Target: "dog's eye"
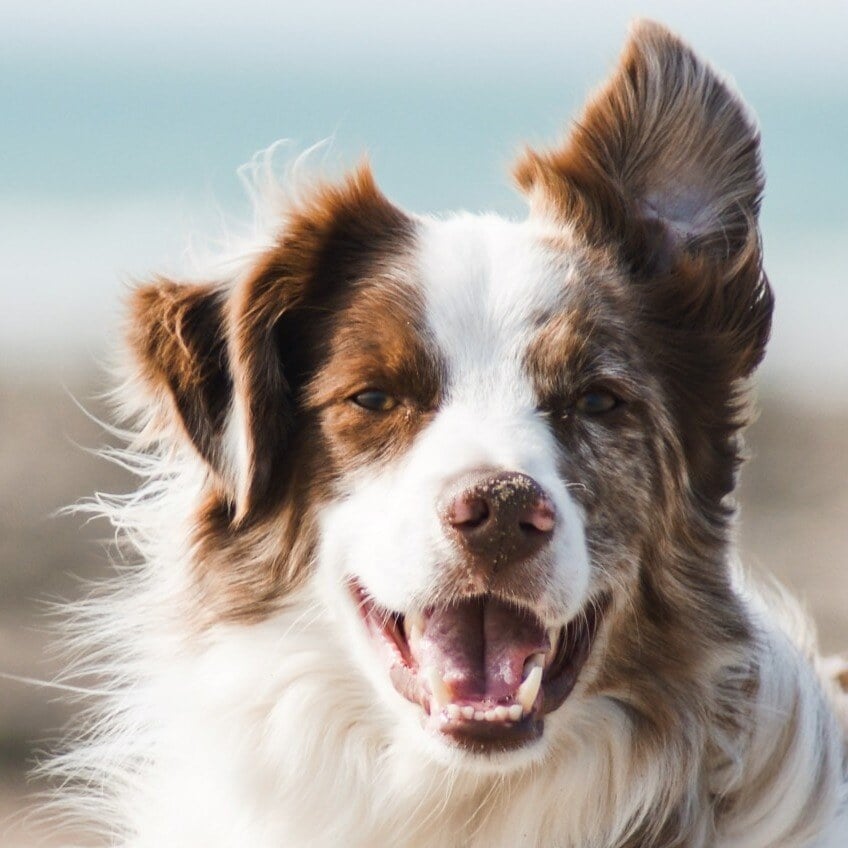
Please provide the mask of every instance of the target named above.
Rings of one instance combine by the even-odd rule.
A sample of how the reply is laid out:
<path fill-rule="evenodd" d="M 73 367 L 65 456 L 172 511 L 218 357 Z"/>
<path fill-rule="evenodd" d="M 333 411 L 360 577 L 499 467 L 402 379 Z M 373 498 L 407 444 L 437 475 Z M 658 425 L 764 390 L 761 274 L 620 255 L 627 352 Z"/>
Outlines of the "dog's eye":
<path fill-rule="evenodd" d="M 577 400 L 575 406 L 578 412 L 588 415 L 600 415 L 611 411 L 620 405 L 620 399 L 610 392 L 602 389 L 592 389 L 582 394 Z"/>
<path fill-rule="evenodd" d="M 353 396 L 351 399 L 355 404 L 367 410 L 377 412 L 385 412 L 390 411 L 398 405 L 398 401 L 393 397 L 384 391 L 377 389 L 368 389 Z"/>

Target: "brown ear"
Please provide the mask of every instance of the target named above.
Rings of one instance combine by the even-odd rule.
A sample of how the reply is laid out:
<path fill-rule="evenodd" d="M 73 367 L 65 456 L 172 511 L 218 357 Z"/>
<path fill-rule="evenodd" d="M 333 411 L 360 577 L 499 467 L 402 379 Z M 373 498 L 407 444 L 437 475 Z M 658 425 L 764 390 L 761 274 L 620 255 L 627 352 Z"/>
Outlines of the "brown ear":
<path fill-rule="evenodd" d="M 180 285 L 164 280 L 136 291 L 132 303 L 130 341 L 144 384 L 158 399 L 164 415 L 207 463 L 233 504 L 238 522 L 265 512 L 285 490 L 286 455 L 296 423 L 298 391 L 316 365 L 318 350 L 309 328 L 332 307 L 332 300 L 360 275 L 374 252 L 400 243 L 412 222 L 380 193 L 367 166 L 362 166 L 339 185 L 317 187 L 301 205 L 290 210 L 275 246 L 263 254 L 236 284 L 224 287 Z"/>
<path fill-rule="evenodd" d="M 228 367 L 225 328 L 226 291 L 211 285 L 181 285 L 165 278 L 134 290 L 130 303 L 128 342 L 143 386 L 152 394 L 156 410 L 154 424 L 158 431 L 173 432 L 174 428 L 186 438 L 221 479 L 226 478 L 226 459 L 222 439 L 232 393 L 231 375 Z"/>
<path fill-rule="evenodd" d="M 644 287 L 647 313 L 676 333 L 682 331 L 692 339 L 698 336 L 720 343 L 729 363 L 723 374 L 729 379 L 746 376 L 762 357 L 770 326 L 772 296 L 762 269 L 757 219 L 763 186 L 757 132 L 740 99 L 687 45 L 659 24 L 644 21 L 636 23 L 613 76 L 589 102 L 564 145 L 548 152 L 526 151 L 514 170 L 517 183 L 529 196 L 533 213 L 560 218 L 592 244 L 616 248 L 635 280 L 650 281 Z"/>
<path fill-rule="evenodd" d="M 659 24 L 642 20 L 634 25 L 614 75 L 590 101 L 565 144 L 549 153 L 527 152 L 515 168 L 517 182 L 537 204 L 565 215 L 591 238 L 608 238 L 611 230 L 620 236 L 629 236 L 628 225 L 638 222 L 654 233 L 656 258 L 671 263 L 680 251 L 728 256 L 741 248 L 755 229 L 763 185 L 758 152 L 758 134 L 741 101 L 687 45 Z"/>

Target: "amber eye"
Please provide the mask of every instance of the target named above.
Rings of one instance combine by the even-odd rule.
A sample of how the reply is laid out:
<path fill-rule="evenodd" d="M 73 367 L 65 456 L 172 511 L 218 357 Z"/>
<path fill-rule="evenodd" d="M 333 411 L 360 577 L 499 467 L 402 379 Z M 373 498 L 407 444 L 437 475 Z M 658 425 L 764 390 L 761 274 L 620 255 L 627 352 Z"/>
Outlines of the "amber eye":
<path fill-rule="evenodd" d="M 368 389 L 353 396 L 351 399 L 355 404 L 367 410 L 375 412 L 387 412 L 392 410 L 398 405 L 398 401 L 393 397 L 384 391 L 377 389 Z"/>
<path fill-rule="evenodd" d="M 582 394 L 577 400 L 575 406 L 578 412 L 588 415 L 600 415 L 611 411 L 621 404 L 620 399 L 610 392 L 602 389 L 592 389 Z"/>

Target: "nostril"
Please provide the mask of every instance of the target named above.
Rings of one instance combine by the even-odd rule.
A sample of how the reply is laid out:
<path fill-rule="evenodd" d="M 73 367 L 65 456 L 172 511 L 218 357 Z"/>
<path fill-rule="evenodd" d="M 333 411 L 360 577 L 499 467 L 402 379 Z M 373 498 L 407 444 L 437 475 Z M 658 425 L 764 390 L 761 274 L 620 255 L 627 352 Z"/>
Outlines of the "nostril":
<path fill-rule="evenodd" d="M 478 527 L 485 523 L 489 517 L 490 511 L 487 503 L 482 497 L 465 495 L 455 498 L 448 519 L 451 525 L 460 530 L 470 530 Z"/>
<path fill-rule="evenodd" d="M 542 497 L 525 509 L 519 519 L 519 527 L 528 534 L 549 534 L 553 531 L 556 521 L 556 513 L 552 502 L 547 497 Z"/>

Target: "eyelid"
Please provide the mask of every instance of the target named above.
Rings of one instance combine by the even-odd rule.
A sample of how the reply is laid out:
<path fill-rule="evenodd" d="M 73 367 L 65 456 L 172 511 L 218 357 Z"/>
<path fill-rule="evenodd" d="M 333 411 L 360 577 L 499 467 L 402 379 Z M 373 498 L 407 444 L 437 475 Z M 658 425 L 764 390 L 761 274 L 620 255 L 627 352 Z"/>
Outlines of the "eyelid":
<path fill-rule="evenodd" d="M 579 411 L 589 415 L 602 414 L 611 411 L 621 404 L 621 400 L 617 395 L 607 390 L 591 389 L 579 395 L 575 402 L 575 408 Z M 599 401 L 594 407 L 589 403 L 589 399 L 594 399 Z"/>
<path fill-rule="evenodd" d="M 371 412 L 388 412 L 399 406 L 399 401 L 394 395 L 382 389 L 373 387 L 363 389 L 349 396 L 348 400 L 361 408 Z"/>

